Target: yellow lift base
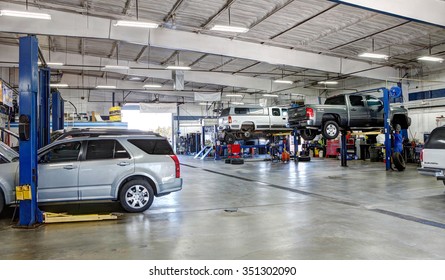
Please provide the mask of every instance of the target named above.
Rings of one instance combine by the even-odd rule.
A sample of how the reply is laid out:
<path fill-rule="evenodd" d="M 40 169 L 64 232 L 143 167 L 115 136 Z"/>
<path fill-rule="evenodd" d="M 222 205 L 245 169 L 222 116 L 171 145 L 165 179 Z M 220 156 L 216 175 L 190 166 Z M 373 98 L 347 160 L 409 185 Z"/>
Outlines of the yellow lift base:
<path fill-rule="evenodd" d="M 97 214 L 73 215 L 69 215 L 64 213 L 55 213 L 45 212 L 43 213 L 44 223 L 54 223 L 77 222 L 94 221 L 111 220 L 116 220 L 118 219 L 118 215 L 113 213 L 109 214 L 105 214 L 101 215 Z"/>

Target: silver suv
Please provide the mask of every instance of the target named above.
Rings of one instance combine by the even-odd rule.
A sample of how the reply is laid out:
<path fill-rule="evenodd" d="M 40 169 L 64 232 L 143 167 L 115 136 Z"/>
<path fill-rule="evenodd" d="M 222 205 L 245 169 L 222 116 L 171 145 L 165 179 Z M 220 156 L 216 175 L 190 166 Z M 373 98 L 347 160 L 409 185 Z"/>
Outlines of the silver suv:
<path fill-rule="evenodd" d="M 127 212 L 141 212 L 147 210 L 151 205 L 155 196 L 162 196 L 182 189 L 182 182 L 179 162 L 166 138 L 154 134 L 152 135 L 109 135 L 93 137 L 84 137 L 58 141 L 38 150 L 39 169 L 38 180 L 38 202 L 82 201 L 91 200 L 117 200 Z M 18 183 L 18 154 L 5 145 L 0 145 L 0 213 L 5 205 L 9 205 L 15 203 L 15 187 Z"/>
<path fill-rule="evenodd" d="M 423 175 L 434 176 L 445 184 L 445 126 L 443 126 L 434 129 L 431 133 L 428 139 L 425 143 L 424 148 L 421 153 L 420 157 L 421 163 L 421 168 L 418 168 L 419 173 Z"/>

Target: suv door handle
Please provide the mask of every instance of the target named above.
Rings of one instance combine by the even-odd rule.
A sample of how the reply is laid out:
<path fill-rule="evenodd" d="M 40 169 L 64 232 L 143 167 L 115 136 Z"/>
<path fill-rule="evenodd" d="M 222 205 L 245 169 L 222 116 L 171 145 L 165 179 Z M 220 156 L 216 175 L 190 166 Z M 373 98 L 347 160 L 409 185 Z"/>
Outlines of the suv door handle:
<path fill-rule="evenodd" d="M 128 162 L 121 162 L 116 165 L 123 166 L 127 166 L 131 164 Z"/>
<path fill-rule="evenodd" d="M 71 165 L 67 165 L 62 167 L 65 169 L 70 170 L 77 168 L 76 166 Z"/>
<path fill-rule="evenodd" d="M 351 108 L 351 111 L 357 111 L 357 109 Z"/>

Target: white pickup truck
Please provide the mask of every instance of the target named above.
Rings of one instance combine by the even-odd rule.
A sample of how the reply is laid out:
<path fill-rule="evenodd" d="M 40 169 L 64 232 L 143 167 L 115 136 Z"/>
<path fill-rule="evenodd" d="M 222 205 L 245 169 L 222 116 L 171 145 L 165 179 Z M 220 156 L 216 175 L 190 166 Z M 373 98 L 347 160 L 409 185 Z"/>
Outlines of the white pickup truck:
<path fill-rule="evenodd" d="M 418 168 L 418 172 L 423 175 L 433 176 L 440 180 L 445 184 L 445 126 L 441 126 L 434 129 L 431 133 L 428 139 L 425 143 L 420 157 L 421 163 L 421 168 Z"/>
<path fill-rule="evenodd" d="M 224 141 L 229 144 L 233 143 L 234 141 L 243 139 L 246 140 L 254 137 L 258 137 L 273 133 L 291 131 L 292 129 L 287 127 L 287 108 L 277 107 L 262 107 L 258 105 L 242 105 L 240 106 L 234 106 L 223 109 L 219 117 L 219 139 Z"/>

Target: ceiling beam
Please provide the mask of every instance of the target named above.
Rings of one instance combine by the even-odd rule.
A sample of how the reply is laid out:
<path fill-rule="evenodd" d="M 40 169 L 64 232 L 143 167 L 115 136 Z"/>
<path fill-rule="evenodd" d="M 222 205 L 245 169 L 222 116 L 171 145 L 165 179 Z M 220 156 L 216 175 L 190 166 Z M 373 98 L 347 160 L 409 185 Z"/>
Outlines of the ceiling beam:
<path fill-rule="evenodd" d="M 177 1 L 173 6 L 169 13 L 164 17 L 163 21 L 166 22 L 167 22 L 174 16 L 181 6 L 185 1 L 186 0 L 177 0 Z"/>
<path fill-rule="evenodd" d="M 205 23 L 200 27 L 203 29 L 205 29 L 214 21 L 223 13 L 230 8 L 232 4 L 234 4 L 236 0 L 228 0 L 226 5 L 225 5 L 214 15 Z"/>
<path fill-rule="evenodd" d="M 201 56 L 200 57 L 190 64 L 189 63 L 189 67 L 191 67 L 195 65 L 201 61 L 206 57 L 209 55 L 207 54 L 205 54 Z"/>
<path fill-rule="evenodd" d="M 89 70 L 94 71 L 101 71 L 103 65 L 112 64 L 127 65 L 132 68 L 129 70 L 121 70 L 103 71 L 103 73 L 117 73 L 123 75 L 146 77 L 168 80 L 172 80 L 172 70 L 158 69 L 159 65 L 155 66 L 144 63 L 139 63 L 132 61 L 120 60 L 105 58 L 62 52 L 51 52 L 51 58 L 55 61 L 65 61 L 65 65 L 52 67 L 52 69 L 57 70 L 85 71 Z M 238 75 L 233 75 L 229 73 L 198 71 L 184 71 L 184 80 L 202 84 L 208 84 L 238 87 L 259 90 L 270 90 L 270 79 L 264 79 Z M 11 62 L 7 65 L 1 65 L 5 67 L 17 67 L 19 59 L 19 46 L 10 46 L 0 45 L 0 61 L 6 61 Z M 285 86 L 276 84 L 276 88 L 284 88 Z M 45 52 L 43 56 L 48 56 Z"/>
<path fill-rule="evenodd" d="M 329 49 L 330 51 L 335 50 L 359 41 L 367 38 L 372 37 L 379 34 L 390 30 L 407 24 L 411 22 L 410 21 L 406 21 L 406 22 L 401 23 L 391 27 L 384 29 L 385 30 L 380 30 L 371 34 L 358 38 L 343 44 L 337 46 Z"/>
<path fill-rule="evenodd" d="M 122 12 L 124 15 L 128 15 L 129 9 L 131 6 L 131 2 L 134 0 L 127 0 L 125 4 L 124 8 Z"/>
<path fill-rule="evenodd" d="M 272 40 L 290 31 L 315 18 L 325 13 L 338 6 L 340 4 L 335 4 L 330 7 L 311 16 L 301 21 L 289 28 L 269 38 L 270 39 Z"/>
<path fill-rule="evenodd" d="M 162 65 L 164 65 L 169 62 L 176 56 L 179 54 L 179 51 L 174 51 L 169 57 L 160 63 Z"/>
<path fill-rule="evenodd" d="M 150 45 L 155 47 L 197 52 L 239 58 L 254 60 L 276 65 L 285 65 L 303 68 L 307 68 L 346 75 L 353 73 L 352 75 L 375 79 L 385 80 L 389 77 L 396 77 L 400 75 L 397 69 L 383 66 L 377 63 L 365 62 L 353 59 L 348 59 L 319 54 L 307 51 L 294 50 L 283 48 L 201 34 L 161 28 L 151 30 Z M 91 16 L 86 17 L 82 15 L 45 9 L 38 10 L 30 6 L 29 11 L 45 12 L 52 15 L 52 21 L 36 21 L 31 24 L 27 21 L 21 19 L 0 17 L 0 32 L 5 32 L 59 36 L 88 37 L 86 38 L 109 39 L 143 45 L 147 44 L 146 40 L 149 31 L 142 29 L 132 29 L 112 26 L 112 20 Z M 2 8 L 16 10 L 23 6 L 5 3 Z"/>

